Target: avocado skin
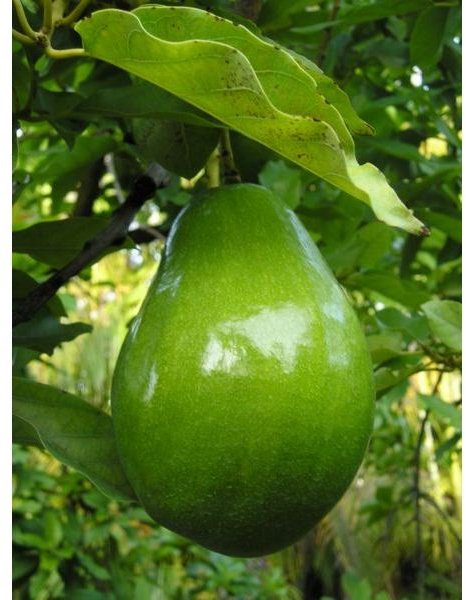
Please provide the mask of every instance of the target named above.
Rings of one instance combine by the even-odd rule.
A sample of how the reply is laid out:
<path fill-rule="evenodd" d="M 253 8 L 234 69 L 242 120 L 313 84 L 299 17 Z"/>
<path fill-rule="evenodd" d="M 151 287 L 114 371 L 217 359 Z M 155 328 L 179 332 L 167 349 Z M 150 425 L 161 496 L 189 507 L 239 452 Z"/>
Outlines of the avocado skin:
<path fill-rule="evenodd" d="M 333 507 L 351 482 L 363 458 L 373 424 L 374 390 L 372 367 L 365 340 L 354 311 L 308 233 L 291 210 L 268 190 L 253 184 L 238 184 L 212 190 L 191 202 L 178 217 L 171 230 L 158 272 L 120 351 L 112 387 L 112 408 L 117 446 L 125 472 L 144 508 L 156 522 L 214 551 L 233 556 L 262 556 L 279 550 L 299 539 Z"/>

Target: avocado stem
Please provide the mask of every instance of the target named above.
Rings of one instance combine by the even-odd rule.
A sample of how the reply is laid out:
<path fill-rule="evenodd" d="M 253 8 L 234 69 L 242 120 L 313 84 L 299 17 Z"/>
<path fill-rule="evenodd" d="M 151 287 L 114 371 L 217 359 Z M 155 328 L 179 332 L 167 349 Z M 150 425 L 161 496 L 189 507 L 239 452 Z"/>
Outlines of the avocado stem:
<path fill-rule="evenodd" d="M 223 169 L 223 180 L 225 184 L 233 184 L 241 182 L 241 177 L 235 163 L 231 142 L 229 129 L 221 129 L 221 154 Z"/>
<path fill-rule="evenodd" d="M 207 187 L 210 188 L 220 187 L 220 151 L 218 145 L 209 158 L 206 164 L 205 170 L 207 181 Z"/>

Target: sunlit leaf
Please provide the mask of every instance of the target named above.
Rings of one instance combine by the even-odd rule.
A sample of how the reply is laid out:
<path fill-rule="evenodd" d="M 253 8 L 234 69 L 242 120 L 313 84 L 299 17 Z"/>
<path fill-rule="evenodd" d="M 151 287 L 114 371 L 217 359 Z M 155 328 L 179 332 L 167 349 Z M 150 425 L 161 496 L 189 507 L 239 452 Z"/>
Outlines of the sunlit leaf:
<path fill-rule="evenodd" d="M 354 144 L 344 118 L 326 94 L 326 86 L 319 86 L 319 69 L 306 68 L 286 50 L 260 38 L 242 26 L 197 9 L 155 6 L 143 7 L 131 13 L 112 9 L 96 12 L 76 25 L 88 53 L 122 68 L 165 89 L 247 136 L 256 140 L 371 206 L 379 219 L 414 233 L 423 233 L 422 225 L 402 203 L 379 170 L 371 164 L 358 165 L 354 152 Z"/>

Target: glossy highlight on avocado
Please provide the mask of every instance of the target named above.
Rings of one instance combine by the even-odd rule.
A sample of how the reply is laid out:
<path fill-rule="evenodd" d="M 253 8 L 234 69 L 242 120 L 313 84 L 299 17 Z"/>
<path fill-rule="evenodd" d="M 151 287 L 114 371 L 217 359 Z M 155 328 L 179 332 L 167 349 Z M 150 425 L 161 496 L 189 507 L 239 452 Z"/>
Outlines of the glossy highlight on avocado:
<path fill-rule="evenodd" d="M 268 190 L 249 183 L 213 189 L 190 203 L 174 222 L 157 274 L 121 350 L 113 380 L 112 407 L 117 445 L 123 467 L 142 505 L 156 522 L 216 552 L 237 556 L 259 556 L 278 551 L 300 538 L 334 506 L 351 482 L 361 462 L 372 430 L 374 399 L 372 367 L 361 328 L 352 307 L 296 215 Z"/>

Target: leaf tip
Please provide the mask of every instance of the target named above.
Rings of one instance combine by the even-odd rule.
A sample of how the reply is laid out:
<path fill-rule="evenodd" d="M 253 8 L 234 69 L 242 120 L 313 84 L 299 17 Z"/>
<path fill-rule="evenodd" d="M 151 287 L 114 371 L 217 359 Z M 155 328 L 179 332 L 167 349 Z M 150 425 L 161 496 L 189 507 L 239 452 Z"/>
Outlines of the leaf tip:
<path fill-rule="evenodd" d="M 420 229 L 419 234 L 422 237 L 428 237 L 431 235 L 431 231 L 426 225 L 422 225 Z"/>

